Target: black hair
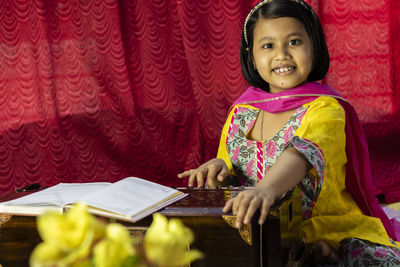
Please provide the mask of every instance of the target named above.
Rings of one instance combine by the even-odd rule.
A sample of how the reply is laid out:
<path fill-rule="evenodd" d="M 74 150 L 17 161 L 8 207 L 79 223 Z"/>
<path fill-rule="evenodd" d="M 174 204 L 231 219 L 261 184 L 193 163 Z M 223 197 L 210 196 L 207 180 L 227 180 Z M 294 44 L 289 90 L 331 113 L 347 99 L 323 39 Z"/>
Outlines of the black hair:
<path fill-rule="evenodd" d="M 260 18 L 271 19 L 283 17 L 291 17 L 300 21 L 304 26 L 311 40 L 314 59 L 312 69 L 308 77 L 307 81 L 317 81 L 324 78 L 329 68 L 329 53 L 326 44 L 321 24 L 318 18 L 310 6 L 302 0 L 272 0 L 262 5 L 254 12 L 243 26 L 241 38 L 241 42 L 240 55 L 242 72 L 244 77 L 250 85 L 269 91 L 269 84 L 264 80 L 262 78 L 254 67 L 253 58 L 253 44 L 254 30 L 256 23 Z M 245 30 L 246 31 L 247 43 L 244 34 Z"/>

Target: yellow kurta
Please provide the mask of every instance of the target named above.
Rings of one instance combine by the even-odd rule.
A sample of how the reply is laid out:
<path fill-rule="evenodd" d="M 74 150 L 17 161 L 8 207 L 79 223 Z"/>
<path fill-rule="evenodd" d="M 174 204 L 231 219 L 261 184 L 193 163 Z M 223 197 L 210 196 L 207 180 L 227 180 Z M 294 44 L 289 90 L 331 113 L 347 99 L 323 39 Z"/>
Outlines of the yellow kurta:
<path fill-rule="evenodd" d="M 323 96 L 303 105 L 307 110 L 298 129 L 293 134 L 303 140 L 307 140 L 323 151 L 323 158 L 325 162 L 323 182 L 321 190 L 313 208 L 311 218 L 301 220 L 301 206 L 300 189 L 296 188 L 292 197 L 294 216 L 293 222 L 287 224 L 287 208 L 288 202 L 282 205 L 281 212 L 282 238 L 304 239 L 306 243 L 313 243 L 320 240 L 326 240 L 337 249 L 341 240 L 348 238 L 358 238 L 388 246 L 393 246 L 380 219 L 364 215 L 351 196 L 345 189 L 346 163 L 347 162 L 345 148 L 346 144 L 345 123 L 345 113 L 342 107 L 334 97 Z M 227 151 L 226 141 L 234 109 L 232 109 L 223 128 L 217 157 L 223 159 L 229 168 L 232 175 L 234 175 L 233 167 Z M 257 109 L 248 105 L 240 105 L 248 108 Z M 316 175 L 316 170 L 312 169 L 313 174 Z"/>

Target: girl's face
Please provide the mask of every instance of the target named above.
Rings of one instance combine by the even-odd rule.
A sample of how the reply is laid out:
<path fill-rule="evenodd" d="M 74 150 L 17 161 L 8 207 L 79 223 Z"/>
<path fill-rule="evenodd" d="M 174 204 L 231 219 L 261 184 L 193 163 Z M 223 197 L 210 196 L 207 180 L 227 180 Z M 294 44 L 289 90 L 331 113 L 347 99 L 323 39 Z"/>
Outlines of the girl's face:
<path fill-rule="evenodd" d="M 308 76 L 312 69 L 313 56 L 312 49 L 312 43 L 302 23 L 297 19 L 290 17 L 283 17 L 274 19 L 259 19 L 254 28 L 253 57 L 253 62 L 255 67 L 262 78 L 269 83 L 271 93 L 281 92 L 300 85 L 306 81 Z"/>

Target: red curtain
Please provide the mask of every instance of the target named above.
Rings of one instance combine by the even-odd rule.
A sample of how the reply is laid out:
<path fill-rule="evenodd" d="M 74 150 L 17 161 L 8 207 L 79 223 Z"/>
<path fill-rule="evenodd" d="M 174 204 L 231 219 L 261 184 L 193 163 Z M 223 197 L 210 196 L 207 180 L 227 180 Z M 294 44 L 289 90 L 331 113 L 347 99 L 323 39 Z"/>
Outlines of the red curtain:
<path fill-rule="evenodd" d="M 59 0 L 55 1 L 35 0 L 2 0 L 0 4 L 0 194 L 33 183 L 40 183 L 45 186 L 64 182 L 115 181 L 127 176 L 137 176 L 170 186 L 185 185 L 175 175 L 181 171 L 195 167 L 216 155 L 220 131 L 230 105 L 247 87 L 240 73 L 239 48 L 241 26 L 249 10 L 258 1 L 236 0 Z M 392 201 L 400 200 L 400 156 L 398 134 L 400 130 L 399 107 L 400 78 L 395 73 L 400 67 L 399 53 L 400 4 L 395 0 L 309 0 L 322 21 L 331 55 L 331 68 L 324 82 L 341 91 L 355 106 L 366 129 L 370 148 L 375 183 L 379 191 Z"/>

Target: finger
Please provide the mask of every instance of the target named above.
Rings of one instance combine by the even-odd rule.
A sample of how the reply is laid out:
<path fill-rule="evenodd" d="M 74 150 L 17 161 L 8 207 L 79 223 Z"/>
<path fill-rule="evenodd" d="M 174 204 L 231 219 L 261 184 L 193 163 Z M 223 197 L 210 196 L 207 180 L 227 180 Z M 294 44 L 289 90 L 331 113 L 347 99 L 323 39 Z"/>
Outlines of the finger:
<path fill-rule="evenodd" d="M 324 241 L 320 241 L 313 245 L 312 249 L 314 253 L 313 255 L 314 257 L 314 262 L 317 263 L 338 263 L 336 262 L 340 259 L 339 258 L 336 251 L 330 246 L 328 242 Z"/>
<path fill-rule="evenodd" d="M 338 261 L 338 256 L 336 252 L 331 246 L 328 242 L 324 241 L 320 241 L 318 244 L 320 245 L 321 249 L 321 253 L 324 258 L 324 260 L 330 263 L 333 262 Z"/>
<path fill-rule="evenodd" d="M 270 207 L 270 203 L 265 199 L 264 199 L 261 204 L 260 212 L 260 216 L 258 222 L 261 225 L 265 222 L 268 215 L 268 214 Z"/>
<path fill-rule="evenodd" d="M 228 174 L 229 174 L 227 169 L 226 168 L 222 168 L 222 169 L 218 175 L 218 177 L 217 178 L 219 182 L 223 182 L 228 176 Z"/>
<path fill-rule="evenodd" d="M 199 171 L 196 174 L 197 186 L 199 187 L 203 187 L 204 185 L 204 176 L 203 172 Z"/>
<path fill-rule="evenodd" d="M 235 201 L 233 201 L 232 210 L 233 214 L 236 215 L 242 198 L 243 198 L 244 194 L 244 192 L 240 192 L 233 200 Z"/>
<path fill-rule="evenodd" d="M 229 212 L 232 208 L 234 200 L 235 199 L 232 199 L 228 200 L 225 204 L 223 208 L 223 212 L 225 213 Z"/>
<path fill-rule="evenodd" d="M 331 252 L 331 250 L 327 243 L 323 241 L 321 241 L 316 244 L 319 245 L 321 249 L 321 252 L 322 256 L 327 257 Z"/>
<path fill-rule="evenodd" d="M 178 173 L 178 178 L 183 178 L 188 176 L 194 171 L 192 170 L 187 170 L 189 171 L 185 171 L 179 174 Z"/>
<path fill-rule="evenodd" d="M 261 203 L 261 199 L 259 198 L 253 198 L 250 202 L 248 207 L 244 219 L 244 224 L 248 224 L 250 223 L 252 218 L 257 210 Z"/>
<path fill-rule="evenodd" d="M 194 186 L 194 182 L 196 177 L 196 172 L 193 171 L 190 175 L 188 181 L 188 187 L 192 187 Z"/>
<path fill-rule="evenodd" d="M 248 209 L 251 199 L 251 197 L 247 195 L 242 199 L 238 208 L 238 210 L 236 216 L 236 227 L 239 228 L 242 226 L 244 217 Z"/>
<path fill-rule="evenodd" d="M 217 171 L 215 166 L 214 165 L 210 165 L 208 169 L 207 176 L 207 183 L 209 187 L 209 188 L 213 189 L 216 188 L 217 184 L 216 183 L 216 175 Z"/>

